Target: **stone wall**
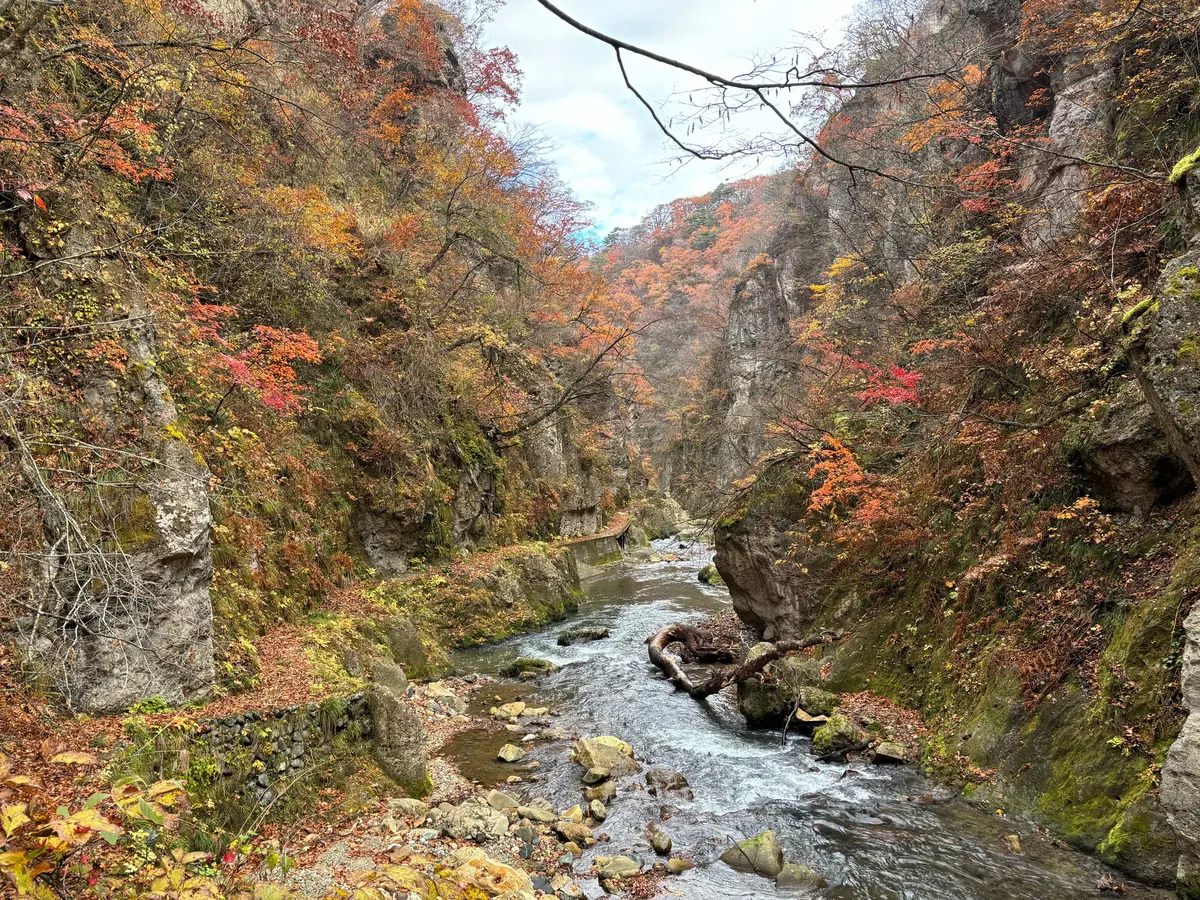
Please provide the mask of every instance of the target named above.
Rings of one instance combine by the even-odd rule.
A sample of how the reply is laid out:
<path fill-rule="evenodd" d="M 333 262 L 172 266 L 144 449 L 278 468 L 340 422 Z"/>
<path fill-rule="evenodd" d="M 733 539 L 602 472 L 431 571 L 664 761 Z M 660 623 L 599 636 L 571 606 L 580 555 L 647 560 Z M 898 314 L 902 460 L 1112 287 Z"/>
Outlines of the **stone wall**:
<path fill-rule="evenodd" d="M 360 693 L 348 697 L 266 711 L 251 711 L 223 718 L 202 720 L 188 750 L 189 763 L 199 758 L 210 758 L 215 766 L 205 768 L 207 782 L 222 781 L 245 798 L 266 806 L 278 795 L 280 784 L 310 772 L 317 760 L 328 755 L 338 739 L 366 745 L 373 732 L 372 718 L 366 695 Z M 170 735 L 163 742 L 170 743 Z"/>

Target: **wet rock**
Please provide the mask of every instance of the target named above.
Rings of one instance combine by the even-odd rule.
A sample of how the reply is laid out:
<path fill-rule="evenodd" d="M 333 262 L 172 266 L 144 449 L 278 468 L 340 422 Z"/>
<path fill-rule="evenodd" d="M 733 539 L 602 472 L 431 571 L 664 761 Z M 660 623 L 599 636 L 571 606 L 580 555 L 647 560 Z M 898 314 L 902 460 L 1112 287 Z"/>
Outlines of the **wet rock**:
<path fill-rule="evenodd" d="M 596 861 L 597 865 L 597 876 L 601 881 L 618 880 L 636 875 L 641 872 L 641 864 L 634 858 L 627 856 L 619 856 L 615 857 L 598 857 Z"/>
<path fill-rule="evenodd" d="M 710 562 L 699 571 L 697 578 L 702 583 L 710 585 L 724 585 L 724 581 L 714 563 Z"/>
<path fill-rule="evenodd" d="M 433 788 L 427 772 L 427 737 L 422 718 L 388 689 L 378 684 L 373 686 L 368 695 L 374 753 L 380 767 L 411 796 L 423 796 Z"/>
<path fill-rule="evenodd" d="M 549 714 L 549 707 L 529 707 L 527 706 L 520 716 L 533 718 L 545 716 Z"/>
<path fill-rule="evenodd" d="M 592 818 L 599 822 L 603 822 L 607 817 L 607 809 L 604 803 L 598 799 L 592 799 L 589 804 L 589 811 Z"/>
<path fill-rule="evenodd" d="M 722 854 L 719 859 L 736 870 L 772 878 L 778 876 L 783 869 L 784 859 L 782 848 L 774 832 L 766 831 L 756 837 L 738 842 Z"/>
<path fill-rule="evenodd" d="M 678 857 L 667 860 L 666 867 L 670 875 L 679 875 L 696 867 L 694 862 Z"/>
<path fill-rule="evenodd" d="M 447 815 L 444 830 L 449 837 L 459 840 L 474 840 L 482 842 L 507 834 L 509 824 L 508 817 L 502 813 L 487 806 L 476 803 L 466 803 L 456 808 Z"/>
<path fill-rule="evenodd" d="M 906 752 L 904 746 L 896 742 L 886 741 L 878 745 L 874 752 L 873 761 L 878 764 L 902 764 L 907 762 Z"/>
<path fill-rule="evenodd" d="M 598 784 L 610 778 L 612 774 L 611 770 L 603 767 L 589 768 L 582 778 L 583 783 L 587 785 L 593 785 Z"/>
<path fill-rule="evenodd" d="M 611 802 L 617 796 L 617 788 L 614 782 L 608 781 L 594 787 L 585 789 L 584 793 L 585 799 L 589 801 Z"/>
<path fill-rule="evenodd" d="M 568 630 L 562 633 L 557 640 L 557 645 L 565 647 L 580 643 L 592 642 L 610 637 L 610 630 L 606 628 L 590 628 L 582 627 Z"/>
<path fill-rule="evenodd" d="M 575 822 L 582 822 L 584 817 L 583 811 L 581 805 L 576 805 L 563 812 L 559 818 Z"/>
<path fill-rule="evenodd" d="M 813 736 L 812 743 L 813 752 L 819 756 L 847 751 L 862 741 L 862 732 L 849 718 L 839 713 L 830 717 L 828 722 L 816 730 Z"/>
<path fill-rule="evenodd" d="M 785 864 L 776 877 L 776 887 L 782 889 L 818 890 L 827 887 L 827 882 L 819 874 L 804 864 Z"/>
<path fill-rule="evenodd" d="M 635 774 L 641 771 L 641 767 L 633 758 L 633 748 L 627 743 L 610 735 L 592 738 L 583 739 L 575 743 L 573 755 L 576 762 L 588 769 L 603 768 L 608 769 L 613 776 L 620 777 Z"/>
<path fill-rule="evenodd" d="M 647 787 L 652 795 L 658 795 L 666 793 L 676 793 L 690 798 L 692 794 L 687 779 L 682 773 L 664 768 L 652 768 L 646 772 L 645 780 Z"/>
<path fill-rule="evenodd" d="M 554 823 L 554 830 L 564 842 L 569 842 L 584 845 L 589 845 L 595 842 L 595 838 L 591 829 L 579 822 L 564 819 Z"/>
<path fill-rule="evenodd" d="M 506 744 L 497 752 L 497 759 L 510 763 L 514 763 L 522 760 L 527 756 L 527 752 L 518 746 L 511 744 Z"/>
<path fill-rule="evenodd" d="M 656 825 L 650 825 L 650 844 L 655 853 L 661 856 L 665 856 L 670 853 L 673 845 L 671 838 L 660 828 Z"/>
<path fill-rule="evenodd" d="M 516 718 L 524 712 L 528 705 L 521 701 L 515 701 L 509 703 L 494 707 L 489 710 L 490 715 L 499 718 L 509 719 L 510 718 Z"/>
<path fill-rule="evenodd" d="M 1010 853 L 1020 856 L 1024 856 L 1024 852 L 1020 836 L 1016 834 L 1011 834 L 1004 837 L 1005 844 Z"/>
<path fill-rule="evenodd" d="M 527 673 L 532 673 L 536 676 L 558 671 L 560 667 L 552 662 L 544 659 L 520 657 L 506 664 L 500 668 L 500 674 L 506 677 L 520 677 Z"/>

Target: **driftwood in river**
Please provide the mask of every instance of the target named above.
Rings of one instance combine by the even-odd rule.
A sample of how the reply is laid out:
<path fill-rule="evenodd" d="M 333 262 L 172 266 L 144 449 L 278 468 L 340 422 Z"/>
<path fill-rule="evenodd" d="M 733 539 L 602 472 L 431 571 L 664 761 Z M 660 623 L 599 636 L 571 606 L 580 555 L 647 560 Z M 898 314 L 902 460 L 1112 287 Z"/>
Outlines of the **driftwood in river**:
<path fill-rule="evenodd" d="M 719 670 L 698 684 L 694 684 L 681 667 L 678 659 L 666 649 L 670 644 L 678 642 L 698 661 L 714 661 L 722 654 L 728 660 L 728 651 L 719 651 L 705 645 L 703 638 L 697 630 L 688 626 L 676 624 L 664 627 L 647 642 L 650 661 L 664 673 L 672 684 L 696 699 L 703 699 L 720 691 L 731 684 L 739 683 L 760 673 L 768 664 L 788 653 L 836 640 L 840 636 L 832 632 L 825 632 L 797 641 L 783 641 L 775 644 L 773 649 L 739 665 Z"/>

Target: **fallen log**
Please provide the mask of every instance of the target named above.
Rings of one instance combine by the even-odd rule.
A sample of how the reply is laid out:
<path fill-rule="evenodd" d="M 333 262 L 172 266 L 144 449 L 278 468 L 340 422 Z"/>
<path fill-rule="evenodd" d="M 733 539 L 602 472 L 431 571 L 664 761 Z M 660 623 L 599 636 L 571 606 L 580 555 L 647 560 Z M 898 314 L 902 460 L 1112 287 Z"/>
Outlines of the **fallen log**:
<path fill-rule="evenodd" d="M 664 627 L 647 642 L 650 661 L 666 675 L 667 679 L 678 688 L 698 700 L 719 692 L 731 684 L 739 683 L 757 675 L 769 664 L 785 654 L 818 645 L 835 642 L 841 635 L 827 631 L 797 641 L 783 641 L 775 644 L 773 649 L 739 665 L 715 672 L 702 682 L 695 684 L 683 670 L 678 659 L 667 650 L 668 645 L 678 642 L 695 655 L 695 651 L 689 648 L 689 642 L 699 646 L 697 630 L 688 626 L 676 624 Z"/>

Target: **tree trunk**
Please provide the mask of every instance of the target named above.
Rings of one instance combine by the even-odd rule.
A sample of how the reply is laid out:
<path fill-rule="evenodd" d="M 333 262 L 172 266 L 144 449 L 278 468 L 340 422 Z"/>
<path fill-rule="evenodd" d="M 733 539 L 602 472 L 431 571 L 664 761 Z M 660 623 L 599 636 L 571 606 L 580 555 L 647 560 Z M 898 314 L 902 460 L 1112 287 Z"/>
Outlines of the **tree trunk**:
<path fill-rule="evenodd" d="M 701 683 L 695 685 L 681 667 L 677 658 L 665 649 L 672 643 L 679 642 L 695 656 L 702 658 L 701 652 L 707 655 L 711 650 L 700 645 L 698 631 L 687 626 L 675 624 L 665 627 L 649 640 L 648 649 L 650 661 L 663 672 L 671 683 L 694 698 L 700 700 L 719 692 L 730 684 L 739 683 L 758 674 L 769 664 L 783 655 L 817 645 L 834 642 L 840 638 L 840 634 L 828 631 L 797 641 L 785 641 L 775 644 L 774 649 L 740 665 L 717 671 Z"/>

